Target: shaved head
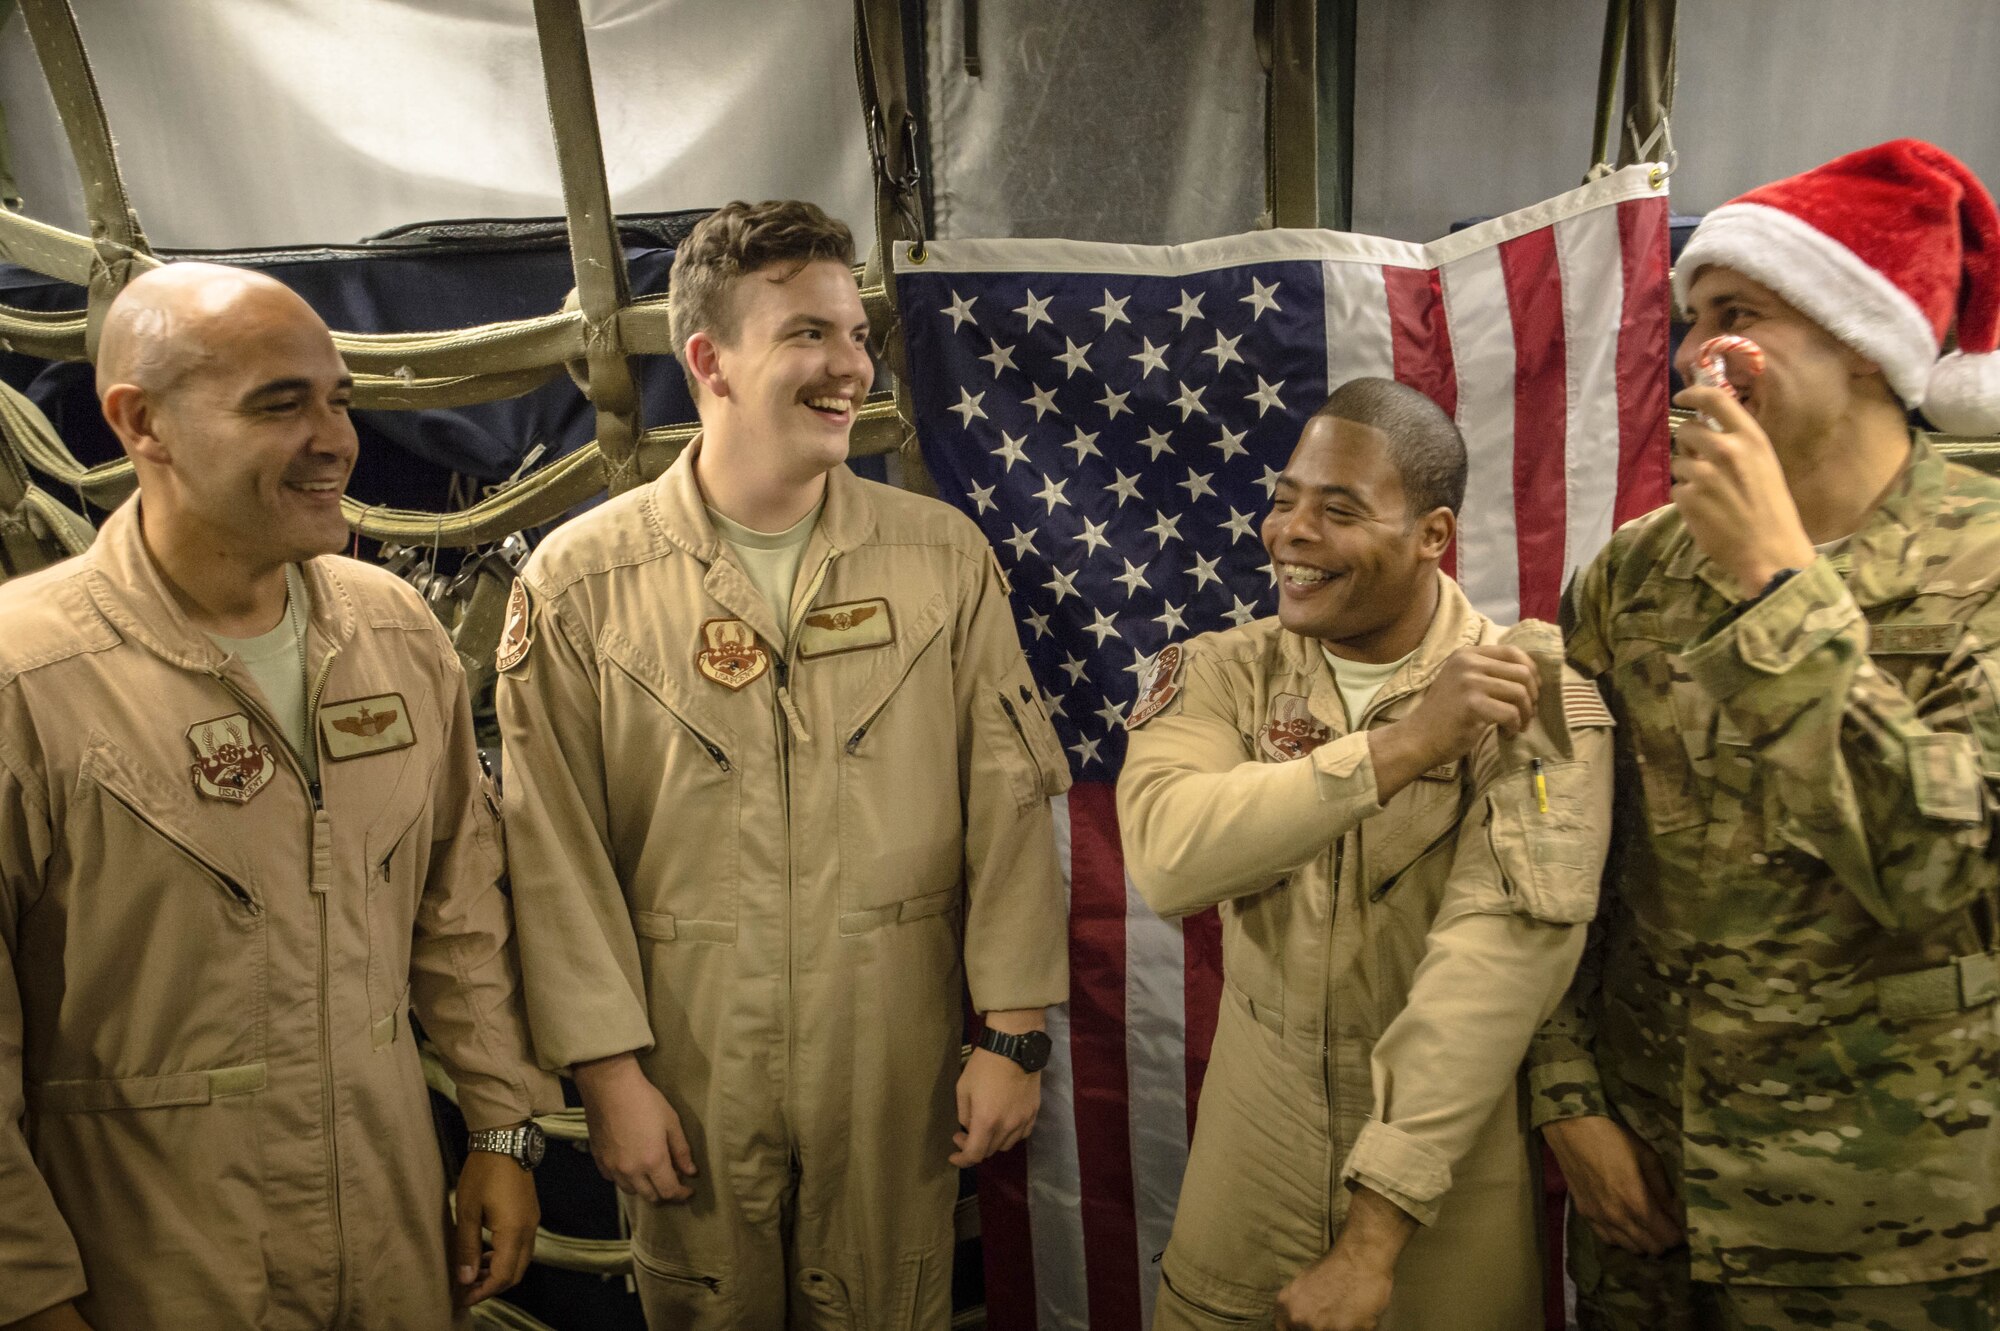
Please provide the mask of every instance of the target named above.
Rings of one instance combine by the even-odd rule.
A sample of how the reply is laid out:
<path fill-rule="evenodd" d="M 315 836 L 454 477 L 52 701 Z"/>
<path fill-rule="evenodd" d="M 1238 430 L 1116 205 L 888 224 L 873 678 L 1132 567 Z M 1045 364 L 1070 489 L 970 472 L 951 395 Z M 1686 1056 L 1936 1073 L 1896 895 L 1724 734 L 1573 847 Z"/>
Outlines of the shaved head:
<path fill-rule="evenodd" d="M 105 315 L 96 362 L 96 387 L 100 400 L 114 384 L 133 384 L 157 399 L 173 392 L 192 374 L 210 363 L 248 314 L 317 317 L 300 297 L 282 284 L 262 273 L 210 263 L 184 262 L 165 265 L 143 273 L 119 292 Z"/>

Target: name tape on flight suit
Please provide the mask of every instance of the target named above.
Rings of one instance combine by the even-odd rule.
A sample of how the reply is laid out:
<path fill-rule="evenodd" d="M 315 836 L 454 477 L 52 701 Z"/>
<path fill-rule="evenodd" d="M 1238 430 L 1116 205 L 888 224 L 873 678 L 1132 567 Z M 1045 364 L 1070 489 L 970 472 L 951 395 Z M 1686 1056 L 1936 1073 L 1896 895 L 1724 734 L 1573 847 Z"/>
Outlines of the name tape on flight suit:
<path fill-rule="evenodd" d="M 701 627 L 704 645 L 696 654 L 696 667 L 704 677 L 731 690 L 740 690 L 764 675 L 770 667 L 770 653 L 757 641 L 754 629 L 741 619 L 715 619 L 704 622 Z"/>
<path fill-rule="evenodd" d="M 394 751 L 413 746 L 416 741 L 405 701 L 397 692 L 329 703 L 321 706 L 318 715 L 325 752 L 331 761 L 345 761 L 373 754 Z"/>
<path fill-rule="evenodd" d="M 269 744 L 255 744 L 248 718 L 239 712 L 196 723 L 185 732 L 197 758 L 190 771 L 197 792 L 204 797 L 245 805 L 269 783 L 275 771 L 275 757 Z"/>
<path fill-rule="evenodd" d="M 1257 741 L 1260 753 L 1269 761 L 1289 761 L 1307 756 L 1330 738 L 1330 731 L 1313 717 L 1306 698 L 1298 694 L 1280 693 L 1273 697 L 1269 718 Z"/>
<path fill-rule="evenodd" d="M 830 606 L 814 611 L 805 618 L 798 639 L 799 657 L 808 659 L 885 646 L 895 642 L 894 620 L 886 598 L 871 599 Z"/>
<path fill-rule="evenodd" d="M 1183 646 L 1178 643 L 1171 643 L 1162 648 L 1141 679 L 1137 696 L 1126 716 L 1125 725 L 1128 731 L 1138 728 L 1168 706 L 1180 690 L 1179 677 L 1184 658 Z"/>
<path fill-rule="evenodd" d="M 531 615 L 526 589 L 522 580 L 518 576 L 513 581 L 506 608 L 504 626 L 496 651 L 496 670 L 505 672 L 518 664 L 526 657 L 532 641 Z"/>

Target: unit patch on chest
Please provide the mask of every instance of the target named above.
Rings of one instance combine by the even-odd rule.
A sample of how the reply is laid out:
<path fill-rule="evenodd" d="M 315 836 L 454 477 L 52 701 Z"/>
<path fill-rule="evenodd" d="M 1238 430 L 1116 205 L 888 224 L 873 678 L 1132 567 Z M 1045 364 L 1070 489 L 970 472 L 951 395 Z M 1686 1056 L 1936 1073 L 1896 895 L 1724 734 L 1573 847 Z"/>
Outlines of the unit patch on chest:
<path fill-rule="evenodd" d="M 343 761 L 373 754 L 398 750 L 414 745 L 415 738 L 406 703 L 399 693 L 380 695 L 325 704 L 319 710 L 319 721 L 324 749 L 330 760 Z"/>
<path fill-rule="evenodd" d="M 1282 692 L 1273 697 L 1269 718 L 1258 739 L 1258 750 L 1268 761 L 1289 761 L 1307 756 L 1330 738 L 1330 731 L 1312 716 L 1306 697 Z"/>
<path fill-rule="evenodd" d="M 873 598 L 816 609 L 807 615 L 801 627 L 798 640 L 799 657 L 808 659 L 885 646 L 894 642 L 896 637 L 893 616 L 886 598 Z"/>
<path fill-rule="evenodd" d="M 197 792 L 207 798 L 246 804 L 271 781 L 276 759 L 270 745 L 254 743 L 249 721 L 243 713 L 234 713 L 191 725 L 186 734 L 197 758 L 189 770 Z"/>
<path fill-rule="evenodd" d="M 769 654 L 756 638 L 755 631 L 744 621 L 737 619 L 716 619 L 704 622 L 701 627 L 704 643 L 696 657 L 697 668 L 704 677 L 731 690 L 739 690 L 763 676 L 771 666 Z"/>

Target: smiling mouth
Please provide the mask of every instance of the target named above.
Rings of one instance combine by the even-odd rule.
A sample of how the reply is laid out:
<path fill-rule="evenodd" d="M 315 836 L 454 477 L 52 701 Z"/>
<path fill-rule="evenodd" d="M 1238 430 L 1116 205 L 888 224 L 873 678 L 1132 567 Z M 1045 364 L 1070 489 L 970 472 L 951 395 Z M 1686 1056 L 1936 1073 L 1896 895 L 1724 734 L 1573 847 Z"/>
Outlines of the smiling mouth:
<path fill-rule="evenodd" d="M 1316 567 L 1290 563 L 1280 563 L 1278 567 L 1280 584 L 1284 587 L 1300 591 L 1311 591 L 1330 583 L 1345 575 Z"/>
<path fill-rule="evenodd" d="M 845 422 L 851 419 L 853 414 L 853 403 L 845 397 L 833 396 L 819 396 L 805 399 L 805 405 L 821 416 L 833 421 Z"/>

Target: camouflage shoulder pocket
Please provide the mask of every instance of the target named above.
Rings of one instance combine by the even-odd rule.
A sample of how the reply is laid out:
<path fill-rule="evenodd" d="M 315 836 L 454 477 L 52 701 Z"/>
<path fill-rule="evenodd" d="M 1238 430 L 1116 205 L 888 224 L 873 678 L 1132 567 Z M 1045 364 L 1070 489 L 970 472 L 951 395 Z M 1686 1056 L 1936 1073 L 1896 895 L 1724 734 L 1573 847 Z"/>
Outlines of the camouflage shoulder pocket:
<path fill-rule="evenodd" d="M 1914 798 L 1919 809 L 1927 818 L 1950 823 L 1980 823 L 1985 815 L 1977 747 L 1970 735 L 1948 731 L 1910 738 L 1906 743 Z"/>

